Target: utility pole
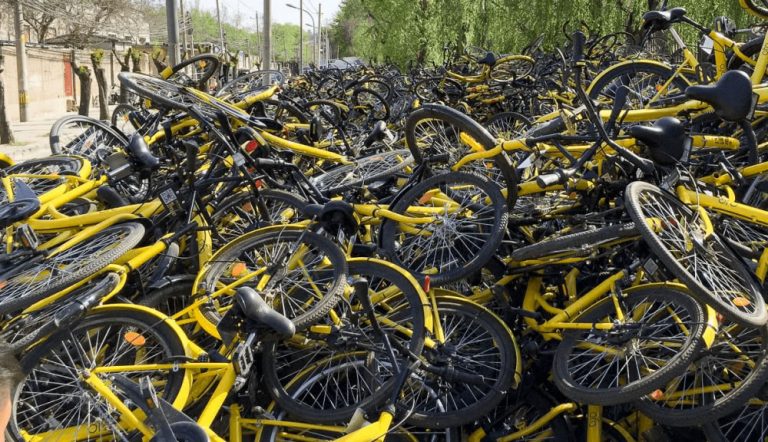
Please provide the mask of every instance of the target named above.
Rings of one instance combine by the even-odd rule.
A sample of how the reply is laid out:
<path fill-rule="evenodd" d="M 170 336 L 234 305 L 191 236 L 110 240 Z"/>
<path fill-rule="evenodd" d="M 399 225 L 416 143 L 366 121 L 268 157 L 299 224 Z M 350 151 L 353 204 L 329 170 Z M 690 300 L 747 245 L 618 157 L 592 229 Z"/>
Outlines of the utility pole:
<path fill-rule="evenodd" d="M 224 35 L 223 27 L 221 19 L 220 8 L 220 0 L 216 0 L 216 6 L 217 18 L 220 36 L 220 44 L 221 46 L 222 54 L 226 54 Z"/>
<path fill-rule="evenodd" d="M 168 35 L 168 52 L 170 64 L 172 66 L 180 63 L 179 40 L 178 13 L 176 0 L 166 0 L 167 29 Z"/>
<path fill-rule="evenodd" d="M 184 0 L 179 0 L 181 22 L 184 26 L 181 26 L 182 34 L 182 48 L 181 55 L 182 59 L 187 57 L 187 34 L 189 26 L 185 12 L 184 4 Z"/>
<path fill-rule="evenodd" d="M 17 64 L 19 111 L 20 121 L 24 122 L 28 121 L 27 70 L 27 57 L 25 44 L 26 40 L 22 32 L 22 11 L 21 0 L 14 1 L 14 25 L 16 37 L 16 52 Z"/>
<path fill-rule="evenodd" d="M 264 22 L 263 31 L 263 42 L 262 65 L 262 69 L 266 70 L 271 69 L 272 52 L 271 29 L 271 0 L 264 0 L 264 7 L 263 18 Z"/>
<path fill-rule="evenodd" d="M 299 38 L 299 70 L 298 75 L 301 75 L 303 72 L 303 38 L 304 30 L 303 25 L 304 27 L 303 13 L 304 15 L 303 8 L 303 0 L 299 0 L 299 6 L 300 22 L 299 31 L 300 29 Z"/>
<path fill-rule="evenodd" d="M 320 0 L 318 0 L 318 23 L 316 35 L 316 68 L 319 68 L 322 63 L 321 54 L 322 31 L 322 4 Z"/>
<path fill-rule="evenodd" d="M 259 20 L 258 13 L 256 10 L 255 14 L 256 32 L 256 49 L 254 49 L 258 52 L 263 52 L 262 48 L 261 47 L 261 42 Z"/>

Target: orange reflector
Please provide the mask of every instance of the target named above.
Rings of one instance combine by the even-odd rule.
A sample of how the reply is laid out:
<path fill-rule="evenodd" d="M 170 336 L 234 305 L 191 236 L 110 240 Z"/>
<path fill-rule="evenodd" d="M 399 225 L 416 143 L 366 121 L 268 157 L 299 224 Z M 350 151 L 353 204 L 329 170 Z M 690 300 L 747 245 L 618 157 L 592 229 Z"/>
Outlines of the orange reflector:
<path fill-rule="evenodd" d="M 259 147 L 260 147 L 259 143 L 255 140 L 250 140 L 245 143 L 245 150 L 249 153 L 253 152 L 253 151 Z"/>
<path fill-rule="evenodd" d="M 245 273 L 247 269 L 246 264 L 243 262 L 238 262 L 233 265 L 231 269 L 231 276 L 234 277 L 238 278 L 239 277 Z"/>
<path fill-rule="evenodd" d="M 146 344 L 146 338 L 139 333 L 134 331 L 129 331 L 124 334 L 124 338 L 126 342 L 136 347 L 140 347 Z"/>
<path fill-rule="evenodd" d="M 249 202 L 246 203 L 242 205 L 242 209 L 247 212 L 249 212 L 253 211 L 253 207 L 251 203 Z"/>
<path fill-rule="evenodd" d="M 425 275 L 424 284 L 423 283 L 423 288 L 425 292 L 429 292 L 431 288 L 431 279 L 429 275 Z"/>
<path fill-rule="evenodd" d="M 751 304 L 750 300 L 744 297 L 737 297 L 732 300 L 733 304 L 738 307 L 745 307 L 750 305 Z"/>
<path fill-rule="evenodd" d="M 659 389 L 657 389 L 651 393 L 650 394 L 651 399 L 652 399 L 656 401 L 662 400 L 664 397 L 664 393 Z"/>
<path fill-rule="evenodd" d="M 722 323 L 724 320 L 724 316 L 722 314 L 718 313 L 717 312 L 716 318 L 718 322 L 718 323 Z"/>
<path fill-rule="evenodd" d="M 5 288 L 8 284 L 8 281 L 6 280 L 0 280 L 0 289 L 1 289 Z"/>

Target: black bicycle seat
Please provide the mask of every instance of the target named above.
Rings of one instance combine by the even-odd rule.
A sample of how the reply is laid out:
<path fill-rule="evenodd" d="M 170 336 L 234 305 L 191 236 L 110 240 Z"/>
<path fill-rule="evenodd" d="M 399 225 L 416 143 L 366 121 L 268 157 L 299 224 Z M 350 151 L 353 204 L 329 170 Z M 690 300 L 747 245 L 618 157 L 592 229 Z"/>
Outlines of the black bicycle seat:
<path fill-rule="evenodd" d="M 719 117 L 727 121 L 740 121 L 745 119 L 750 115 L 752 108 L 752 86 L 750 78 L 745 72 L 736 70 L 725 73 L 714 85 L 700 86 L 691 86 L 686 89 L 686 97 L 702 101 L 712 106 Z"/>
<path fill-rule="evenodd" d="M 126 149 L 131 157 L 137 161 L 142 168 L 140 169 L 149 171 L 157 169 L 159 166 L 160 162 L 158 158 L 152 154 L 143 136 L 138 133 L 132 134 L 132 136 Z"/>
<path fill-rule="evenodd" d="M 645 145 L 647 147 L 649 155 L 654 162 L 661 165 L 671 166 L 679 162 L 687 160 L 686 155 L 690 141 L 686 133 L 683 123 L 678 119 L 671 117 L 666 117 L 659 119 L 652 127 L 644 126 L 634 126 L 629 129 L 630 134 Z"/>
<path fill-rule="evenodd" d="M 0 228 L 4 228 L 9 226 L 16 222 L 20 221 L 27 218 L 39 210 L 40 206 L 40 202 L 33 190 L 25 183 L 19 180 L 13 180 L 15 201 L 5 203 L 0 206 Z"/>
<path fill-rule="evenodd" d="M 260 325 L 266 326 L 277 334 L 283 337 L 292 337 L 295 333 L 295 326 L 292 321 L 269 306 L 255 290 L 249 287 L 240 287 L 236 289 L 236 295 L 235 300 L 246 318 Z"/>
<path fill-rule="evenodd" d="M 383 121 L 377 121 L 373 126 L 369 134 L 366 138 L 363 143 L 365 147 L 369 147 L 375 142 L 383 140 L 386 136 L 387 124 Z"/>
<path fill-rule="evenodd" d="M 680 21 L 681 18 L 687 14 L 687 10 L 681 7 L 677 7 L 664 11 L 660 11 L 656 10 L 647 12 L 643 15 L 643 28 L 649 28 L 651 27 L 657 30 L 667 29 L 672 24 Z"/>
<path fill-rule="evenodd" d="M 495 56 L 492 52 L 487 52 L 485 56 L 481 59 L 478 62 L 478 64 L 488 65 L 489 66 L 493 66 L 496 62 L 497 60 Z"/>

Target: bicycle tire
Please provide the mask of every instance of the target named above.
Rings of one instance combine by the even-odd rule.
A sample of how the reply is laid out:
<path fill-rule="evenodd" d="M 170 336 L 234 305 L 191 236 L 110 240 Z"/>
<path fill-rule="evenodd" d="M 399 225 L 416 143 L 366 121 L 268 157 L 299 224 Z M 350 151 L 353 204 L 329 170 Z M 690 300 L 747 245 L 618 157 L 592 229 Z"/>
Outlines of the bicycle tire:
<path fill-rule="evenodd" d="M 281 253 L 281 247 L 301 241 L 306 248 L 305 253 L 315 253 L 314 261 L 328 261 L 322 267 L 314 270 L 319 277 L 308 282 L 302 279 L 312 273 L 306 269 L 297 271 L 293 270 L 281 276 L 280 282 L 289 276 L 297 276 L 297 281 L 286 281 L 285 293 L 278 293 L 279 287 L 271 287 L 266 297 L 270 298 L 274 308 L 293 322 L 297 330 L 301 330 L 313 324 L 329 312 L 338 301 L 346 286 L 346 277 L 348 273 L 346 259 L 340 248 L 330 240 L 316 233 L 295 228 L 279 226 L 279 227 L 256 230 L 248 233 L 222 247 L 211 259 L 198 274 L 196 285 L 196 296 L 209 297 L 216 289 L 222 278 L 231 277 L 245 266 L 247 272 L 246 258 L 255 263 L 257 258 L 268 265 L 275 265 L 269 253 Z M 216 299 L 212 299 L 195 309 L 195 316 L 207 332 L 212 333 L 221 318 L 220 310 L 228 308 L 232 301 L 232 296 L 221 296 Z M 315 299 L 320 287 L 326 287 L 325 292 L 319 300 Z M 254 286 L 257 281 L 248 281 Z M 253 259 L 246 254 L 253 254 Z"/>
<path fill-rule="evenodd" d="M 461 133 L 468 135 L 478 143 L 483 149 L 491 149 L 496 146 L 497 140 L 484 128 L 469 117 L 449 107 L 438 105 L 424 105 L 409 115 L 406 121 L 405 128 L 406 145 L 413 155 L 416 163 L 421 164 L 430 157 L 442 154 L 448 154 L 448 160 L 440 164 L 431 163 L 434 168 L 445 168 L 453 166 L 459 159 L 471 152 L 468 146 L 464 146 L 460 138 Z M 488 175 L 490 179 L 507 192 L 507 203 L 509 207 L 513 207 L 517 196 L 517 187 L 519 183 L 517 173 L 507 154 L 503 153 L 492 158 L 482 161 L 475 161 L 463 167 L 459 172 L 474 172 L 484 176 Z M 421 125 L 429 126 L 424 131 L 431 129 L 436 131 L 435 139 L 425 151 L 420 144 L 429 134 L 420 137 L 419 129 Z M 436 144 L 445 141 L 455 145 L 445 146 L 440 146 Z M 440 129 L 436 125 L 443 125 L 443 133 L 436 133 Z M 448 132 L 452 132 L 451 136 L 454 140 L 448 139 Z M 430 143 L 429 138 L 425 140 Z"/>
<path fill-rule="evenodd" d="M 53 303 L 31 312 L 27 312 L 22 315 L 18 315 L 6 323 L 0 331 L 0 339 L 11 346 L 19 355 L 27 352 L 31 346 L 44 338 L 61 330 L 62 326 L 55 321 L 57 315 L 76 304 L 90 308 L 117 287 L 120 278 L 116 273 L 109 272 L 91 281 L 67 294 L 64 298 L 57 300 Z M 90 304 L 86 305 L 83 300 L 89 300 Z M 66 321 L 72 320 L 69 318 L 62 318 Z"/>
<path fill-rule="evenodd" d="M 635 223 L 647 245 L 668 271 L 678 278 L 691 290 L 691 294 L 702 302 L 710 305 L 729 319 L 739 324 L 758 327 L 768 323 L 768 313 L 760 288 L 754 276 L 744 263 L 717 234 L 701 237 L 705 228 L 691 209 L 680 201 L 676 196 L 663 191 L 654 185 L 638 181 L 628 185 L 625 192 L 625 209 Z M 658 233 L 651 229 L 646 220 L 646 212 L 664 222 Z M 680 250 L 680 235 L 684 235 L 693 255 L 683 255 L 690 250 Z M 713 271 L 707 271 L 713 266 Z"/>
<path fill-rule="evenodd" d="M 151 102 L 171 109 L 185 111 L 187 105 L 180 99 L 183 94 L 183 88 L 179 86 L 164 80 L 144 74 L 127 72 L 119 72 L 118 78 L 123 86 L 127 89 L 146 99 L 150 100 Z"/>
<path fill-rule="evenodd" d="M 136 132 L 138 128 L 134 126 L 129 117 L 130 113 L 139 111 L 137 108 L 129 104 L 122 103 L 117 105 L 114 109 L 111 116 L 111 125 L 122 133 L 126 138 Z"/>
<path fill-rule="evenodd" d="M 626 292 L 619 298 L 607 297 L 588 307 L 573 322 L 584 323 L 613 322 L 623 330 L 602 332 L 594 329 L 566 331 L 555 353 L 553 364 L 553 373 L 555 384 L 562 393 L 576 402 L 608 406 L 631 402 L 661 387 L 685 371 L 701 349 L 706 325 L 706 318 L 703 306 L 685 292 L 669 287 L 650 286 Z M 641 344 L 647 342 L 652 353 L 647 357 L 639 352 Z M 624 313 L 624 321 L 619 320 L 614 302 L 618 303 Z M 632 312 L 639 307 L 643 323 L 636 322 Z M 619 357 L 609 358 L 609 353 L 604 347 L 612 347 Z M 655 334 L 673 332 L 680 329 L 679 337 Z M 654 315 L 647 314 L 655 304 L 660 308 Z M 664 361 L 665 366 L 655 362 L 653 367 L 648 364 L 650 357 L 655 361 Z M 606 363 L 605 369 L 598 369 L 598 363 Z M 663 340 L 663 344 L 657 345 L 653 339 Z M 583 350 L 581 356 L 575 353 Z"/>
<path fill-rule="evenodd" d="M 532 125 L 531 120 L 522 114 L 515 112 L 503 112 L 492 115 L 483 125 L 489 132 L 493 136 L 498 139 L 511 140 L 523 137 L 525 133 Z"/>
<path fill-rule="evenodd" d="M 20 428 L 31 434 L 37 433 L 32 427 L 32 420 L 35 416 L 28 413 L 32 404 L 37 404 L 32 393 L 39 390 L 39 395 L 51 395 L 60 390 L 66 398 L 55 402 L 53 412 L 65 413 L 80 410 L 79 406 L 87 409 L 83 403 L 92 400 L 97 401 L 98 395 L 94 393 L 83 394 L 79 386 L 80 374 L 76 366 L 71 365 L 75 358 L 82 362 L 88 362 L 87 369 L 97 366 L 121 365 L 126 360 L 132 360 L 134 365 L 149 361 L 166 363 L 176 357 L 185 356 L 185 351 L 180 337 L 165 321 L 164 317 L 126 306 L 113 305 L 108 308 L 103 308 L 92 311 L 78 325 L 54 335 L 44 343 L 36 347 L 22 359 L 21 364 L 27 376 L 25 380 L 15 391 L 12 417 L 8 432 L 17 440 L 24 440 L 20 435 Z M 180 394 L 185 375 L 185 369 L 181 368 L 177 370 L 168 369 L 162 376 L 162 389 L 158 388 L 158 394 L 172 404 Z M 107 350 L 114 353 L 95 352 L 91 353 L 83 351 L 76 354 L 68 352 L 72 348 L 81 348 L 88 343 L 94 348 L 111 345 Z M 48 420 L 37 423 L 41 430 L 50 431 Z M 141 346 L 130 341 L 128 336 L 136 336 L 143 339 Z M 124 359 L 116 358 L 117 352 L 125 352 Z M 66 394 L 68 385 L 74 390 L 73 394 Z M 116 330 L 126 330 L 124 334 L 110 333 Z M 57 421 L 62 426 L 64 420 L 60 414 Z M 54 381 L 58 387 L 52 389 L 49 384 Z M 42 404 L 30 409 L 40 411 Z M 98 407 L 93 407 L 93 413 L 99 412 Z M 99 362 L 91 355 L 99 355 Z M 20 426 L 20 417 L 26 421 Z"/>
<path fill-rule="evenodd" d="M 215 210 L 212 216 L 212 224 L 218 234 L 214 239 L 217 246 L 221 246 L 232 240 L 237 238 L 252 230 L 274 224 L 289 224 L 300 220 L 308 202 L 297 195 L 286 191 L 271 189 L 264 189 L 259 191 L 257 198 L 248 190 L 226 198 Z M 253 201 L 261 201 L 270 212 L 267 220 L 259 211 L 259 206 Z M 223 241 L 218 240 L 219 235 Z"/>
<path fill-rule="evenodd" d="M 740 6 L 747 12 L 758 17 L 759 18 L 764 20 L 768 19 L 768 4 L 761 0 L 760 1 L 750 0 L 739 0 Z"/>
<path fill-rule="evenodd" d="M 116 260 L 139 243 L 144 236 L 145 230 L 142 224 L 134 222 L 126 222 L 109 227 L 65 249 L 57 249 L 41 261 L 6 279 L 0 293 L 0 314 L 6 314 L 24 309 L 96 273 Z M 39 280 L 40 275 L 53 275 L 53 277 Z"/>
<path fill-rule="evenodd" d="M 503 320 L 487 309 L 460 296 L 436 296 L 437 312 L 446 333 L 446 343 L 434 349 L 425 349 L 425 358 L 437 366 L 449 366 L 454 370 L 467 374 L 483 376 L 483 387 L 462 381 L 454 381 L 426 372 L 421 382 L 421 390 L 417 391 L 415 386 L 411 386 L 411 397 L 407 396 L 399 408 L 405 413 L 416 405 L 414 410 L 407 420 L 410 424 L 430 428 L 441 428 L 458 427 L 472 422 L 488 414 L 506 397 L 506 393 L 516 382 L 515 376 L 519 369 L 520 355 L 514 336 Z M 414 396 L 427 390 L 427 407 Z M 436 410 L 435 401 L 444 400 L 443 410 Z"/>
<path fill-rule="evenodd" d="M 126 137 L 104 122 L 90 117 L 78 115 L 68 115 L 56 121 L 51 128 L 49 135 L 49 141 L 52 154 L 57 155 L 63 154 L 84 156 L 93 162 L 99 163 L 116 149 L 122 150 L 129 144 Z M 67 138 L 70 134 L 74 135 L 71 140 Z"/>
<path fill-rule="evenodd" d="M 488 417 L 489 423 L 484 429 L 488 437 L 492 440 L 502 439 L 511 433 L 519 431 L 542 417 L 552 410 L 557 404 L 547 393 L 537 387 L 523 390 L 509 391 L 504 399 L 494 411 Z M 557 415 L 544 425 L 539 431 L 515 440 L 522 442 L 547 440 L 543 438 L 550 432 L 554 441 L 570 441 L 572 432 L 567 419 L 562 415 Z"/>
<path fill-rule="evenodd" d="M 363 107 L 367 109 L 366 116 L 371 120 L 378 120 L 385 121 L 389 119 L 390 115 L 390 109 L 387 100 L 380 94 L 373 90 L 364 88 L 354 89 L 352 96 L 352 101 L 357 109 Z M 369 95 L 379 101 L 378 106 L 375 106 L 367 102 L 361 100 L 361 98 L 364 94 Z"/>
<path fill-rule="evenodd" d="M 460 172 L 451 172 L 430 177 L 404 192 L 390 210 L 407 216 L 409 210 L 420 205 L 430 205 L 432 200 L 420 202 L 424 197 L 437 190 L 458 202 L 461 210 L 472 210 L 471 218 L 462 218 L 458 211 L 453 214 L 446 213 L 439 216 L 440 222 L 418 225 L 408 225 L 388 219 L 383 220 L 380 232 L 380 242 L 385 254 L 394 263 L 408 270 L 421 282 L 428 274 L 434 286 L 459 280 L 481 269 L 493 256 L 501 242 L 506 230 L 508 215 L 506 203 L 497 186 L 484 177 Z M 423 243 L 418 240 L 422 237 L 432 239 Z M 408 237 L 411 228 L 418 232 Z M 428 249 L 429 245 L 435 245 L 435 250 Z M 447 253 L 448 261 L 444 260 L 443 253 Z"/>
<path fill-rule="evenodd" d="M 552 239 L 546 239 L 534 244 L 517 249 L 511 255 L 512 259 L 519 261 L 531 260 L 540 258 L 555 254 L 566 253 L 571 253 L 577 255 L 581 252 L 587 252 L 592 250 L 596 245 L 621 239 L 636 237 L 640 236 L 639 230 L 635 229 L 634 223 L 627 223 L 607 226 L 566 235 Z"/>
<path fill-rule="evenodd" d="M 513 55 L 500 58 L 491 68 L 489 75 L 490 79 L 498 83 L 506 84 L 527 76 L 531 73 L 535 65 L 535 60 L 526 56 Z"/>
<path fill-rule="evenodd" d="M 449 78 L 439 77 L 431 77 L 419 81 L 413 86 L 413 90 L 417 97 L 425 103 L 434 103 L 460 97 L 464 95 L 464 87 L 457 81 Z"/>
<path fill-rule="evenodd" d="M 600 73 L 588 86 L 587 91 L 588 96 L 593 99 L 607 99 L 611 104 L 615 93 L 616 86 L 627 82 L 622 77 L 630 80 L 638 75 L 646 74 L 652 76 L 657 76 L 659 80 L 656 84 L 664 84 L 675 74 L 675 70 L 662 64 L 657 62 L 632 61 L 618 64 L 608 68 Z M 690 84 L 685 78 L 678 75 L 671 82 L 673 96 L 680 96 L 680 100 L 685 100 L 684 91 Z M 636 91 L 631 95 L 641 97 L 644 95 Z M 653 86 L 652 91 L 655 95 L 656 91 L 655 85 L 648 85 Z M 626 109 L 629 104 L 625 104 Z"/>
<path fill-rule="evenodd" d="M 383 344 L 367 333 L 375 334 L 365 317 L 361 317 L 359 324 L 345 323 L 338 326 L 357 337 L 353 341 L 336 343 L 318 338 L 309 339 L 296 348 L 286 343 L 273 343 L 264 350 L 262 367 L 266 389 L 277 403 L 293 417 L 319 423 L 335 423 L 347 421 L 358 407 L 372 412 L 390 397 L 396 380 L 391 370 L 386 373 L 373 372 L 377 370 L 387 371 L 378 359 L 387 359 L 386 355 L 377 354 L 371 349 Z M 370 290 L 387 291 L 385 302 L 372 300 L 378 315 L 387 315 L 390 320 L 406 322 L 406 328 L 413 333 L 398 333 L 383 323 L 381 328 L 390 330 L 389 338 L 400 342 L 392 347 L 404 346 L 413 354 L 420 354 L 424 345 L 426 320 L 424 306 L 426 299 L 417 282 L 401 269 L 378 259 L 359 258 L 348 260 L 350 278 L 361 277 L 368 279 Z M 330 383 L 341 378 L 348 379 L 348 386 L 342 394 L 343 398 L 330 397 L 339 392 L 326 389 L 320 384 L 324 379 Z M 288 392 L 298 376 L 314 384 L 304 387 L 306 398 Z M 346 301 L 338 304 L 341 311 L 336 313 L 340 317 L 349 317 L 341 313 L 350 310 Z M 330 393 L 328 397 L 312 396 L 316 392 Z M 338 407 L 334 400 L 343 400 L 343 406 Z"/>
<path fill-rule="evenodd" d="M 663 399 L 656 401 L 649 397 L 645 397 L 634 403 L 638 409 L 659 424 L 676 427 L 702 425 L 713 422 L 735 411 L 746 404 L 750 398 L 757 395 L 768 379 L 768 326 L 756 328 L 739 326 L 732 324 L 719 324 L 715 342 L 697 357 L 686 372 L 659 391 L 664 395 L 670 393 L 676 396 L 670 405 L 666 406 Z M 693 390 L 702 390 L 706 392 L 687 394 L 676 389 L 682 385 L 683 389 L 689 384 Z"/>
<path fill-rule="evenodd" d="M 414 160 L 409 150 L 403 149 L 373 154 L 356 160 L 352 164 L 338 166 L 322 174 L 311 177 L 310 181 L 320 190 L 327 195 L 335 194 L 358 188 L 376 181 L 388 178 L 408 167 Z"/>

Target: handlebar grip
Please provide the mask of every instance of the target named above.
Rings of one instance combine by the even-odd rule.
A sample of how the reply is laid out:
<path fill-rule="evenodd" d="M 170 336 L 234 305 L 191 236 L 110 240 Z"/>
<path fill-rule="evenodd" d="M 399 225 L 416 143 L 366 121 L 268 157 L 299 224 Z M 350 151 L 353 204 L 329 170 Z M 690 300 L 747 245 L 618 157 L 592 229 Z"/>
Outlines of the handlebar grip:
<path fill-rule="evenodd" d="M 560 184 L 563 178 L 562 174 L 556 173 L 541 175 L 537 177 L 536 181 L 540 188 L 544 188 L 559 184 Z"/>
<path fill-rule="evenodd" d="M 584 46 L 586 38 L 583 32 L 579 31 L 573 32 L 573 47 L 572 62 L 581 62 L 584 58 Z"/>

